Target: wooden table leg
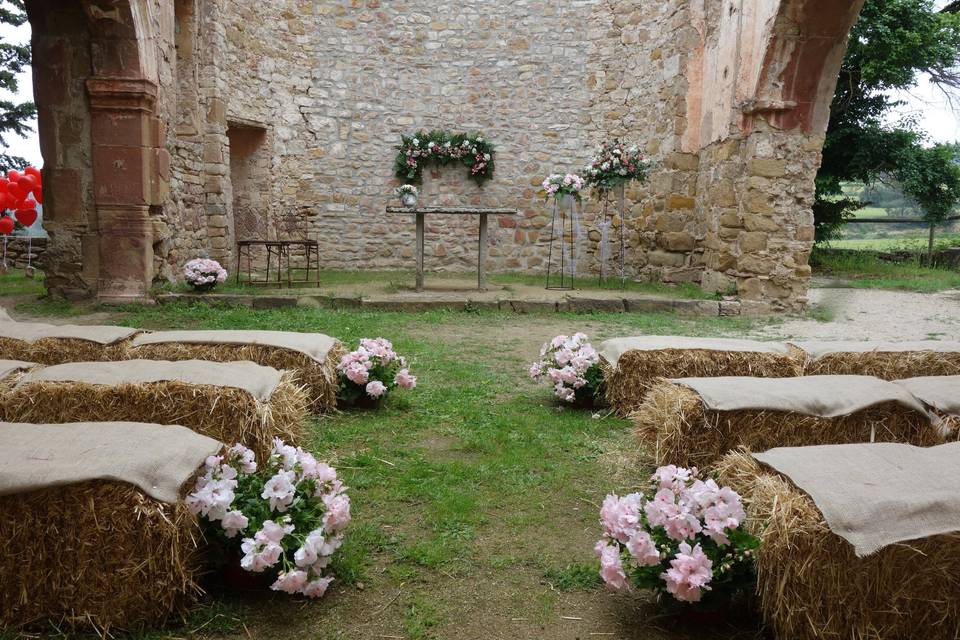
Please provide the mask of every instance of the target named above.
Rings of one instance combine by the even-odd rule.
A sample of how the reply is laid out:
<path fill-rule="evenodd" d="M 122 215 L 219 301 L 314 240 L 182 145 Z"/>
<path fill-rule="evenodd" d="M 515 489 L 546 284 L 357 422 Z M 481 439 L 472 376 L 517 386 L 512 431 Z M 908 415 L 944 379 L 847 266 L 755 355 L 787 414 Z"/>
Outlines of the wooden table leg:
<path fill-rule="evenodd" d="M 481 213 L 479 223 L 478 269 L 478 289 L 482 291 L 486 289 L 486 278 L 485 269 L 487 258 L 488 217 L 486 213 Z"/>
<path fill-rule="evenodd" d="M 423 290 L 424 282 L 424 248 L 425 242 L 424 217 L 424 213 L 416 213 L 416 246 L 415 250 L 416 254 L 416 291 L 419 292 Z"/>

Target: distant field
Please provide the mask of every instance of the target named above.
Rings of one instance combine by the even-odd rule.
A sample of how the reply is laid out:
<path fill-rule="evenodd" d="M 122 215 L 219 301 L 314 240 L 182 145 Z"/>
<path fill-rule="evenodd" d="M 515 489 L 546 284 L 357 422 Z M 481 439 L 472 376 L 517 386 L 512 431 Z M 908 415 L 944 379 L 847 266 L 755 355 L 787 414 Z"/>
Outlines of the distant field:
<path fill-rule="evenodd" d="M 927 234 L 921 235 L 900 235 L 884 238 L 854 238 L 835 240 L 829 243 L 829 248 L 880 251 L 903 250 L 926 250 L 928 242 Z M 938 233 L 935 237 L 935 243 L 938 248 L 960 245 L 960 233 L 952 232 L 950 233 Z"/>

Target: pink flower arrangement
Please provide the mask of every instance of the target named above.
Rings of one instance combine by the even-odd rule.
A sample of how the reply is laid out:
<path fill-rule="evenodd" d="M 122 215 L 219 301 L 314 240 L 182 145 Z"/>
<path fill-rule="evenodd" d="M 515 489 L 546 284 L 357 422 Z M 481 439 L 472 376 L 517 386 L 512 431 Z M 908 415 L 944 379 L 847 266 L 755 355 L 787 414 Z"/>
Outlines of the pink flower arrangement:
<path fill-rule="evenodd" d="M 605 142 L 597 149 L 593 159 L 584 169 L 587 183 L 602 192 L 608 191 L 618 185 L 635 180 L 644 182 L 650 173 L 651 162 L 645 158 L 636 145 L 628 145 L 615 138 L 612 142 Z"/>
<path fill-rule="evenodd" d="M 647 493 L 635 493 L 624 496 L 608 495 L 601 506 L 600 519 L 603 535 L 595 547 L 600 563 L 600 575 L 610 589 L 627 590 L 631 584 L 669 594 L 679 602 L 699 603 L 707 593 L 728 595 L 748 585 L 753 578 L 753 551 L 760 542 L 741 527 L 746 517 L 739 495 L 728 487 L 719 487 L 712 478 L 701 480 L 696 469 L 685 469 L 670 465 L 658 468 L 651 478 L 651 485 Z"/>
<path fill-rule="evenodd" d="M 571 336 L 559 335 L 543 345 L 540 351 L 540 359 L 530 366 L 529 375 L 536 380 L 547 378 L 553 384 L 555 396 L 567 402 L 579 402 L 589 404 L 602 398 L 603 377 L 599 362 L 599 355 L 589 342 L 586 335 L 578 332 Z"/>
<path fill-rule="evenodd" d="M 186 503 L 192 512 L 202 519 L 214 538 L 241 555 L 240 566 L 247 571 L 255 573 L 271 572 L 276 578 L 270 589 L 315 598 L 323 596 L 334 577 L 327 575 L 331 558 L 343 543 L 345 527 L 350 523 L 350 501 L 334 468 L 317 460 L 310 453 L 275 439 L 271 454 L 264 468 L 259 470 L 254 453 L 242 445 L 234 445 L 223 454 L 209 457 L 192 493 L 187 496 Z"/>
<path fill-rule="evenodd" d="M 568 174 L 551 174 L 544 179 L 542 186 L 547 198 L 552 197 L 558 197 L 564 195 L 570 195 L 580 200 L 580 191 L 585 187 L 585 182 L 579 175 L 567 173 Z"/>
<path fill-rule="evenodd" d="M 361 340 L 357 349 L 343 356 L 336 368 L 341 382 L 338 397 L 345 404 L 352 404 L 363 398 L 377 400 L 386 396 L 392 388 L 414 389 L 417 385 L 417 378 L 411 374 L 404 358 L 396 353 L 391 342 L 383 338 L 369 339 L 365 338 Z"/>
<path fill-rule="evenodd" d="M 205 290 L 213 288 L 216 284 L 223 283 L 227 278 L 227 271 L 215 260 L 204 258 L 197 258 L 189 261 L 184 265 L 184 276 L 187 283 L 200 290 Z"/>
<path fill-rule="evenodd" d="M 420 183 L 422 179 L 422 171 L 425 166 L 434 165 L 444 166 L 454 163 L 464 165 L 469 171 L 469 177 L 480 185 L 493 176 L 495 147 L 478 133 L 459 133 L 453 134 L 440 130 L 432 131 L 420 131 L 410 136 L 402 135 L 394 168 L 396 177 L 405 182 Z"/>

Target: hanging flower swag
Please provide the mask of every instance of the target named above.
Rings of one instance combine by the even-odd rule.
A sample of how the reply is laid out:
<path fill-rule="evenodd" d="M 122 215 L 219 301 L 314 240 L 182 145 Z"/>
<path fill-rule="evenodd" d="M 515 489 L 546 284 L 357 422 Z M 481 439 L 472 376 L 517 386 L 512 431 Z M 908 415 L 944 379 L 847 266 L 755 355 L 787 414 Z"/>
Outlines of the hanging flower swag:
<path fill-rule="evenodd" d="M 430 165 L 445 166 L 452 163 L 460 163 L 469 169 L 470 178 L 480 185 L 493 177 L 494 167 L 494 146 L 478 133 L 469 134 L 461 133 L 452 134 L 442 130 L 434 130 L 429 132 L 419 131 L 411 136 L 401 136 L 402 142 L 397 148 L 399 152 L 395 161 L 395 176 L 406 183 L 421 184 L 423 168 Z"/>

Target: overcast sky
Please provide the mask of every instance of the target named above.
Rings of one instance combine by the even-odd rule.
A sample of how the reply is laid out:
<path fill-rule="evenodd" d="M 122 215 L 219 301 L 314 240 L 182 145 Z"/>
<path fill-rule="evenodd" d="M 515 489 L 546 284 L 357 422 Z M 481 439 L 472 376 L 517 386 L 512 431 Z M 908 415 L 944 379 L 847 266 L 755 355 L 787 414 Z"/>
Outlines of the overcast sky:
<path fill-rule="evenodd" d="M 891 123 L 904 116 L 916 118 L 920 127 L 927 133 L 930 142 L 954 142 L 960 139 L 960 118 L 951 108 L 947 99 L 939 89 L 930 84 L 927 77 L 923 77 L 917 87 L 908 92 L 900 92 L 895 96 L 905 102 L 889 119 Z M 39 167 L 42 163 L 37 137 L 35 132 L 25 139 L 9 133 L 5 135 L 9 153 L 23 157 Z M 0 39 L 7 41 L 26 42 L 30 37 L 29 23 L 17 28 L 0 23 Z M 19 77 L 20 91 L 14 99 L 18 101 L 32 100 L 32 79 L 29 69 Z M 0 92 L 0 96 L 6 99 L 10 97 L 9 92 Z M 938 0 L 937 7 L 942 6 L 948 0 Z M 960 111 L 960 96 L 957 96 L 957 106 Z"/>

